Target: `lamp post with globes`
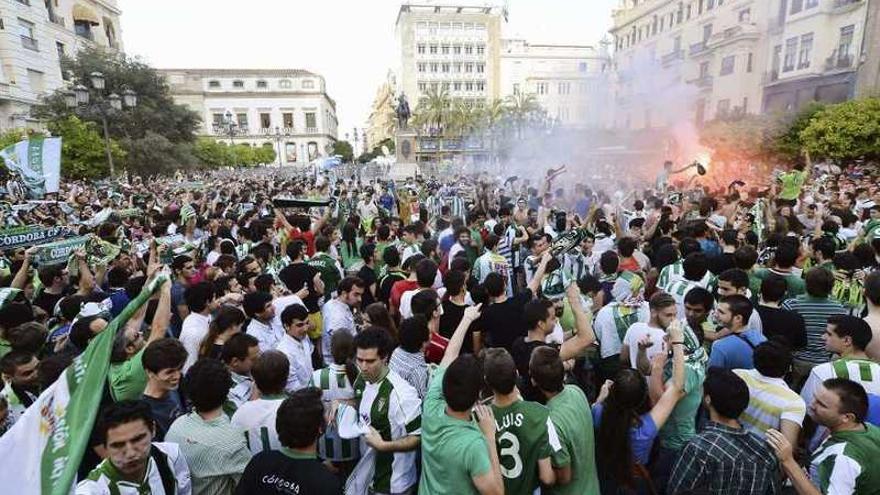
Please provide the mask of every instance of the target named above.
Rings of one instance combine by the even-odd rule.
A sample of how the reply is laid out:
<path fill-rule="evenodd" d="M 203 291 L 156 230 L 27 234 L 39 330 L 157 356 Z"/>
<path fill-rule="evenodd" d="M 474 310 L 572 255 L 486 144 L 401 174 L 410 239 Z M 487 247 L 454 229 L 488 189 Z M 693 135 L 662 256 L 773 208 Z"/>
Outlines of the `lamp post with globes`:
<path fill-rule="evenodd" d="M 282 129 L 276 126 L 274 130 L 275 132 L 271 136 L 275 141 L 277 150 L 279 167 L 282 167 L 286 159 L 283 158 L 281 145 L 282 141 L 286 139 L 291 136 L 290 131 L 286 128 Z"/>
<path fill-rule="evenodd" d="M 92 72 L 89 76 L 89 82 L 91 89 L 78 80 L 72 91 L 65 92 L 65 102 L 68 108 L 74 109 L 77 114 L 91 118 L 97 118 L 101 120 L 105 142 L 105 150 L 111 178 L 115 175 L 108 121 L 113 116 L 123 111 L 123 108 L 131 109 L 137 106 L 137 94 L 130 89 L 126 89 L 122 92 L 122 96 L 114 92 L 106 94 L 106 81 L 104 75 L 100 72 Z"/>
<path fill-rule="evenodd" d="M 228 109 L 224 115 L 222 121 L 222 126 L 229 138 L 230 142 L 230 150 L 233 160 L 233 168 L 237 167 L 237 155 L 234 142 L 234 137 L 237 131 L 238 124 L 233 119 L 233 114 Z"/>

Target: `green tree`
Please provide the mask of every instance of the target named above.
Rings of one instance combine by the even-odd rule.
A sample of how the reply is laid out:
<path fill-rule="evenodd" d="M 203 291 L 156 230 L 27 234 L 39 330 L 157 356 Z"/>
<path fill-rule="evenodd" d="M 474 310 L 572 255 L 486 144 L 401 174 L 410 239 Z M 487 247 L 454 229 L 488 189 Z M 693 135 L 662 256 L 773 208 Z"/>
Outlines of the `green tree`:
<path fill-rule="evenodd" d="M 178 169 L 194 168 L 199 163 L 193 152 L 193 147 L 188 143 L 175 143 L 160 134 L 148 131 L 143 138 L 137 139 L 124 138 L 121 143 L 126 153 L 125 162 L 130 172 L 144 177 L 152 175 L 168 174 Z"/>
<path fill-rule="evenodd" d="M 866 98 L 829 106 L 816 113 L 805 128 L 799 133 L 805 147 L 815 158 L 825 158 L 843 162 L 859 159 L 880 159 L 880 98 Z"/>
<path fill-rule="evenodd" d="M 342 140 L 341 141 L 337 141 L 333 144 L 332 155 L 338 155 L 342 157 L 343 162 L 351 162 L 353 158 L 354 154 L 354 150 L 352 145 L 348 141 Z"/>
<path fill-rule="evenodd" d="M 64 179 L 98 179 L 106 176 L 109 171 L 109 164 L 107 163 L 105 141 L 94 122 L 84 122 L 75 116 L 68 116 L 67 118 L 50 121 L 47 129 L 54 135 L 62 138 L 61 162 L 61 174 Z M 114 161 L 118 163 L 124 160 L 126 154 L 117 142 L 111 140 L 111 152 Z"/>
<path fill-rule="evenodd" d="M 27 138 L 27 134 L 24 129 L 11 129 L 11 130 L 4 132 L 0 135 L 0 149 L 3 149 L 16 143 Z"/>
<path fill-rule="evenodd" d="M 418 129 L 424 131 L 430 131 L 434 130 L 442 134 L 444 131 L 444 127 L 448 122 L 449 113 L 452 103 L 447 90 L 430 88 L 425 94 L 425 98 L 421 100 L 414 112 L 412 120 L 413 125 Z"/>
<path fill-rule="evenodd" d="M 518 94 L 510 96 L 505 101 L 508 114 L 514 127 L 517 131 L 517 136 L 522 137 L 523 130 L 527 126 L 536 123 L 545 116 L 546 112 L 541 106 L 534 94 L 528 93 L 518 93 Z"/>
<path fill-rule="evenodd" d="M 253 161 L 252 166 L 263 164 L 264 165 L 274 163 L 277 159 L 277 153 L 273 146 L 264 146 L 253 147 Z"/>
<path fill-rule="evenodd" d="M 806 129 L 814 117 L 825 108 L 825 104 L 817 102 L 812 102 L 797 113 L 793 115 L 778 117 L 782 123 L 779 134 L 776 138 L 774 145 L 775 152 L 779 158 L 788 161 L 799 160 L 804 150 L 804 143 L 801 137 L 801 132 Z"/>
<path fill-rule="evenodd" d="M 199 138 L 193 146 L 193 153 L 202 168 L 216 168 L 233 165 L 233 155 L 230 148 L 227 144 L 219 142 L 209 138 Z"/>

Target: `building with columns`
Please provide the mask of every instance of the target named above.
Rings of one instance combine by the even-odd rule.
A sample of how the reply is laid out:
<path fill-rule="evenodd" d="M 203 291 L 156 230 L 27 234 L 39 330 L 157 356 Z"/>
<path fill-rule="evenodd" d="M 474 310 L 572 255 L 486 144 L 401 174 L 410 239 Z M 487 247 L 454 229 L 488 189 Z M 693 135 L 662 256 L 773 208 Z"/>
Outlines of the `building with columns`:
<path fill-rule="evenodd" d="M 502 98 L 522 93 L 535 95 L 538 102 L 562 127 L 575 128 L 599 127 L 603 125 L 601 115 L 611 109 L 607 108 L 608 99 L 607 78 L 611 65 L 611 59 L 605 46 L 600 49 L 586 45 L 570 45 L 534 44 L 522 39 L 503 39 L 500 57 Z"/>
<path fill-rule="evenodd" d="M 278 163 L 282 165 L 305 164 L 317 158 L 329 156 L 337 137 L 338 124 L 335 101 L 327 94 L 325 81 L 322 76 L 304 70 L 288 69 L 161 69 L 161 73 L 166 77 L 174 100 L 201 115 L 203 123 L 200 135 L 223 142 L 256 146 L 271 146 L 279 154 Z"/>
<path fill-rule="evenodd" d="M 31 108 L 38 103 L 41 97 L 65 86 L 68 75 L 62 73 L 60 62 L 63 56 L 74 56 L 81 48 L 94 46 L 122 50 L 120 18 L 121 13 L 116 0 L 0 0 L 0 131 L 25 127 L 37 129 L 41 127 L 41 122 L 31 116 Z"/>

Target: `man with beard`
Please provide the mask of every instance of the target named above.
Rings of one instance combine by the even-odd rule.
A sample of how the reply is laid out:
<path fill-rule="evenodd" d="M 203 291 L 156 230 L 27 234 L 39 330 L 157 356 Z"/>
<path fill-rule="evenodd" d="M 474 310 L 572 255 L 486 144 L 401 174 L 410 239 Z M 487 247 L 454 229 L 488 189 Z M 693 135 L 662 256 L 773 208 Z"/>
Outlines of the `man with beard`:
<path fill-rule="evenodd" d="M 39 395 L 39 377 L 37 372 L 39 361 L 36 356 L 28 352 L 13 350 L 0 359 L 0 372 L 6 385 L 0 394 L 7 399 L 8 409 L 8 415 L 7 424 L 11 427 L 23 414 Z"/>

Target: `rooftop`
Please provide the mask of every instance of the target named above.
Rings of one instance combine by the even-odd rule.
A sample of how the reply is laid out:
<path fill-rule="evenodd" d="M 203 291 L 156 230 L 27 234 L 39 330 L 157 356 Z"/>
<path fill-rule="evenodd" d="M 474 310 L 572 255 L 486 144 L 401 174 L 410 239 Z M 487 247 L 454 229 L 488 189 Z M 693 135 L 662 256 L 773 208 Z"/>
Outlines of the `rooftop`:
<path fill-rule="evenodd" d="M 251 76 L 274 77 L 296 77 L 309 76 L 320 77 L 316 74 L 302 69 L 231 69 L 227 68 L 219 69 L 193 68 L 166 68 L 158 70 L 164 73 L 175 72 L 184 72 L 188 74 L 192 74 L 205 76 L 228 77 L 242 77 Z"/>

